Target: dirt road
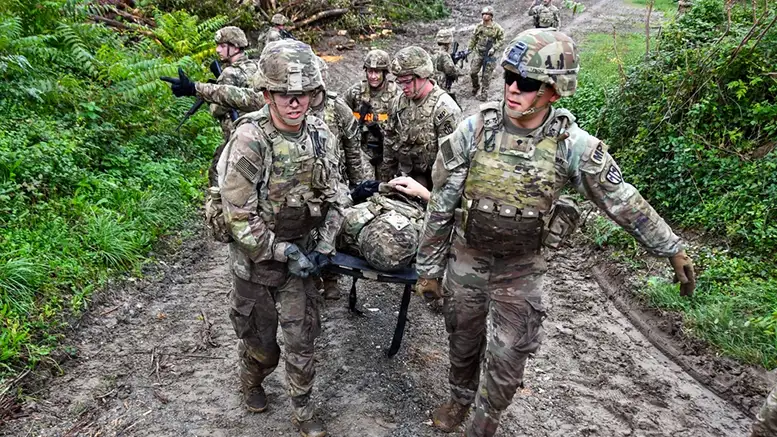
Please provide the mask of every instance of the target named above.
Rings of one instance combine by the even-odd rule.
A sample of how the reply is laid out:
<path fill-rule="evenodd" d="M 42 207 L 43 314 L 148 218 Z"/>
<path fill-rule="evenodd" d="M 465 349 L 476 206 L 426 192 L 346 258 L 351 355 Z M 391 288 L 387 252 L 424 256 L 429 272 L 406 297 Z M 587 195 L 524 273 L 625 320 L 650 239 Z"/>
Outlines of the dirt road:
<path fill-rule="evenodd" d="M 50 379 L 24 406 L 25 417 L 6 424 L 0 435 L 34 436 L 297 436 L 290 422 L 282 365 L 266 382 L 271 408 L 264 414 L 247 414 L 241 407 L 236 374 L 235 340 L 227 315 L 229 284 L 225 247 L 202 238 L 187 241 L 170 262 L 151 269 L 145 279 L 112 287 L 70 337 L 76 357 L 62 366 L 63 374 Z M 745 436 L 749 421 L 738 409 L 715 396 L 655 349 L 607 299 L 588 272 L 588 253 L 583 249 L 570 249 L 552 254 L 547 286 L 548 318 L 545 323 L 548 336 L 539 354 L 527 366 L 527 387 L 519 393 L 503 418 L 500 436 Z M 368 318 L 349 316 L 343 299 L 324 308 L 323 332 L 317 344 L 317 377 L 314 398 L 332 436 L 444 436 L 429 426 L 430 411 L 447 398 L 447 340 L 441 316 L 430 311 L 416 296 L 412 300 L 404 346 L 393 360 L 382 355 L 391 338 L 401 292 L 400 288 L 362 281 L 359 288 L 360 302 L 367 310 Z M 615 0 L 593 0 L 585 13 L 573 20 L 565 15 L 566 29 L 575 36 L 589 30 L 632 26 L 641 20 L 644 12 Z M 450 18 L 433 25 L 415 25 L 390 45 L 391 51 L 409 41 L 422 41 L 429 48 L 436 28 L 456 25 L 458 39 L 465 42 L 483 4 L 459 3 Z M 359 78 L 361 52 L 353 52 L 329 69 L 338 91 Z M 510 17 L 498 18 L 510 36 L 528 25 L 524 6 L 501 0 L 495 6 L 496 11 L 516 11 Z M 465 112 L 471 112 L 480 103 L 469 98 L 467 77 L 456 84 Z M 496 98 L 500 84 L 495 80 L 490 94 Z M 345 294 L 348 282 L 340 284 Z"/>

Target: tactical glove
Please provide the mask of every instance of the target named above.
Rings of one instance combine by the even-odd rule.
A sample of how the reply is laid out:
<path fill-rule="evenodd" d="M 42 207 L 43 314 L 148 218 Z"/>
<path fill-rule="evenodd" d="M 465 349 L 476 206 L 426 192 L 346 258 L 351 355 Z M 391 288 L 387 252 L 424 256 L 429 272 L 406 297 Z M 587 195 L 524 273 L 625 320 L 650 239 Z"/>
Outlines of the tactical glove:
<path fill-rule="evenodd" d="M 287 262 L 288 270 L 293 275 L 302 278 L 306 278 L 315 272 L 316 269 L 314 264 L 302 253 L 297 245 L 293 244 L 289 244 L 288 248 L 284 251 L 284 255 L 288 258 Z"/>
<path fill-rule="evenodd" d="M 416 292 L 424 297 L 428 301 L 432 301 L 443 298 L 442 291 L 439 279 L 435 278 L 419 278 L 419 279 L 416 285 Z"/>
<path fill-rule="evenodd" d="M 692 261 L 690 257 L 686 254 L 685 250 L 682 250 L 668 259 L 675 272 L 675 277 L 674 282 L 680 282 L 680 294 L 683 296 L 692 296 L 695 289 L 696 277 Z"/>
<path fill-rule="evenodd" d="M 314 270 L 313 274 L 320 277 L 321 270 L 328 265 L 331 264 L 331 260 L 329 256 L 317 251 L 313 251 L 307 255 L 308 258 L 314 266 Z"/>
<path fill-rule="evenodd" d="M 363 201 L 379 191 L 380 182 L 376 180 L 368 180 L 361 183 L 357 186 L 351 191 L 351 196 L 355 204 Z"/>
<path fill-rule="evenodd" d="M 179 66 L 178 71 L 179 78 L 165 77 L 160 77 L 160 80 L 170 83 L 173 94 L 177 97 L 192 96 L 196 95 L 195 83 L 190 80 Z"/>

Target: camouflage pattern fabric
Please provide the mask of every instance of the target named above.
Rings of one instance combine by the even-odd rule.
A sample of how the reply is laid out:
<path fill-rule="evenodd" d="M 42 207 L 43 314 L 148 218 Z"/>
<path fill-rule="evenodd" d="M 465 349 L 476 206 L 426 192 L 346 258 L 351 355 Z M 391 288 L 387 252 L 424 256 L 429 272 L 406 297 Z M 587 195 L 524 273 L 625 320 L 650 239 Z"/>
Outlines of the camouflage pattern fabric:
<path fill-rule="evenodd" d="M 233 26 L 228 26 L 218 30 L 215 35 L 214 39 L 216 44 L 227 43 L 239 48 L 244 48 L 248 46 L 248 42 L 244 32 L 240 28 Z"/>
<path fill-rule="evenodd" d="M 382 85 L 377 88 L 370 87 L 366 79 L 356 83 L 349 87 L 344 96 L 344 101 L 351 109 L 358 123 L 359 113 L 363 102 L 369 104 L 372 109 L 372 113 L 368 115 L 367 119 L 361 127 L 367 134 L 367 141 L 361 145 L 365 154 L 371 159 L 375 157 L 374 151 L 367 146 L 371 143 L 377 143 L 379 139 L 368 130 L 366 124 L 370 123 L 377 122 L 384 135 L 384 150 L 391 147 L 391 139 L 387 134 L 389 115 L 388 115 L 391 103 L 401 92 L 401 91 L 394 81 L 385 78 Z M 377 175 L 378 169 L 377 167 L 372 170 Z"/>
<path fill-rule="evenodd" d="M 258 63 L 244 56 L 233 63 L 223 68 L 222 73 L 217 80 L 217 85 L 229 85 L 237 87 L 246 87 L 250 86 L 250 78 L 255 75 L 258 69 Z M 229 138 L 229 136 L 233 129 L 233 123 L 229 116 L 230 107 L 218 104 L 217 100 L 211 98 L 211 95 L 207 92 L 209 87 L 202 87 L 198 88 L 198 85 L 204 85 L 213 86 L 213 84 L 201 83 L 197 83 L 195 87 L 198 96 L 203 98 L 206 102 L 210 103 L 210 111 L 213 117 L 220 121 L 225 143 Z M 240 115 L 246 112 L 238 110 Z M 200 92 L 201 88 L 206 92 Z"/>
<path fill-rule="evenodd" d="M 427 178 L 442 141 L 453 132 L 461 116 L 461 110 L 452 97 L 436 84 L 433 89 L 424 97 L 418 100 L 413 100 L 400 93 L 392 103 L 389 112 L 389 123 L 387 131 L 392 140 L 390 147 L 384 147 L 384 157 L 379 172 L 381 180 L 387 182 L 397 175 L 407 175 Z"/>
<path fill-rule="evenodd" d="M 488 26 L 480 22 L 476 27 L 470 40 L 468 47 L 472 52 L 470 60 L 470 76 L 474 90 L 480 89 L 483 96 L 488 90 L 492 74 L 497 62 L 489 62 L 483 72 L 482 83 L 480 83 L 480 77 L 486 54 L 486 50 L 489 40 L 493 41 L 493 46 L 494 54 L 503 41 L 504 37 L 504 32 L 501 26 L 492 21 Z"/>
<path fill-rule="evenodd" d="M 450 92 L 450 88 L 445 87 L 447 77 L 453 77 L 457 78 L 465 73 L 455 65 L 452 58 L 448 47 L 438 47 L 436 51 L 432 55 L 432 61 L 435 68 L 435 73 L 434 78 L 438 85 L 447 92 Z"/>
<path fill-rule="evenodd" d="M 509 403 L 516 388 L 521 384 L 525 359 L 541 342 L 540 322 L 544 313 L 540 297 L 545 266 L 539 254 L 528 254 L 497 258 L 469 247 L 464 237 L 461 205 L 473 163 L 488 144 L 499 145 L 504 131 L 504 110 L 501 104 L 489 104 L 479 113 L 469 117 L 459 124 L 457 130 L 441 144 L 432 175 L 434 186 L 427 209 L 416 262 L 420 278 L 444 278 L 443 293 L 449 297 L 446 313 L 450 331 L 451 388 L 453 398 L 464 404 L 476 403 L 474 422 L 467 429 L 467 436 L 490 436 L 495 433 L 500 413 Z M 558 139 L 553 158 L 545 156 L 549 151 L 523 154 L 523 166 L 515 168 L 516 172 L 534 171 L 539 181 L 510 180 L 522 186 L 503 187 L 504 194 L 512 191 L 517 202 L 542 204 L 558 197 L 564 186 L 570 184 L 640 242 L 649 252 L 662 257 L 671 257 L 683 249 L 680 239 L 631 184 L 627 183 L 604 143 L 582 130 L 568 111 L 552 109 L 543 125 L 524 136 L 537 149 L 546 138 Z M 494 181 L 483 172 L 483 177 L 468 188 L 470 192 L 487 193 Z M 478 382 L 477 361 L 480 348 L 486 348 L 485 380 Z M 504 150 L 507 161 L 520 165 L 515 159 L 521 155 L 512 150 Z M 486 318 L 489 322 L 490 339 L 486 342 Z M 491 155 L 489 159 L 500 159 L 498 153 Z M 543 180 L 552 173 L 553 181 Z M 541 199 L 528 199 L 541 193 Z M 452 233 L 453 251 L 450 257 Z"/>
<path fill-rule="evenodd" d="M 415 257 L 424 214 L 422 205 L 399 196 L 395 197 L 389 194 L 375 194 L 366 201 L 347 209 L 338 242 L 338 247 L 345 251 L 360 255 L 374 268 L 384 271 L 394 271 L 409 266 Z"/>
<path fill-rule="evenodd" d="M 756 420 L 753 426 L 751 437 L 770 437 L 777 436 L 777 384 L 771 391 L 756 417 Z"/>
<path fill-rule="evenodd" d="M 280 358 L 281 351 L 276 339 L 279 322 L 283 332 L 286 366 L 286 381 L 294 415 L 300 422 L 313 418 L 314 403 L 310 401 L 314 380 L 314 341 L 320 333 L 319 299 L 312 278 L 301 278 L 289 276 L 286 281 L 275 288 L 242 279 L 234 274 L 234 289 L 231 296 L 231 306 L 229 316 L 238 339 L 238 368 L 239 376 L 244 387 L 258 387 L 276 368 Z"/>
<path fill-rule="evenodd" d="M 338 144 L 337 150 L 340 154 L 340 165 L 344 179 L 352 186 L 356 185 L 367 179 L 367 166 L 363 159 L 363 152 L 360 144 L 361 138 L 358 123 L 345 101 L 334 92 L 327 92 L 324 105 L 316 110 L 311 109 L 310 113 L 315 116 L 324 120 L 331 131 Z"/>
<path fill-rule="evenodd" d="M 563 97 L 572 96 L 576 91 L 579 66 L 579 58 L 574 41 L 568 36 L 561 32 L 544 29 L 531 29 L 523 32 L 507 44 L 502 55 L 501 64 L 504 69 L 523 76 L 537 80 L 553 87 L 557 94 Z M 555 63 L 547 63 L 548 59 L 555 60 Z"/>
<path fill-rule="evenodd" d="M 534 24 L 535 28 L 554 28 L 558 29 L 561 25 L 560 20 L 560 14 L 557 7 L 551 4 L 547 5 L 543 4 L 539 4 L 531 7 L 528 12 L 528 15 L 534 17 Z"/>

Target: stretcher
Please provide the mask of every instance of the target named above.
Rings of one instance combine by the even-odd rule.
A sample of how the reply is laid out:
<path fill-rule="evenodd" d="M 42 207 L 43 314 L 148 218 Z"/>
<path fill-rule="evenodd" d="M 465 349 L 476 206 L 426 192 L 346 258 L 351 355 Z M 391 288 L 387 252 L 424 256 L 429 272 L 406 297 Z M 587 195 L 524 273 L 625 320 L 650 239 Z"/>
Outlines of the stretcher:
<path fill-rule="evenodd" d="M 358 279 L 370 279 L 380 282 L 404 284 L 404 290 L 401 300 L 398 318 L 391 344 L 386 354 L 391 359 L 398 351 L 402 342 L 412 290 L 418 278 L 415 269 L 411 267 L 395 272 L 385 272 L 374 269 L 363 259 L 340 252 L 331 259 L 331 264 L 325 267 L 330 271 L 350 276 L 353 278 L 348 301 L 349 309 L 352 313 L 363 316 L 362 311 L 357 308 L 356 284 Z"/>

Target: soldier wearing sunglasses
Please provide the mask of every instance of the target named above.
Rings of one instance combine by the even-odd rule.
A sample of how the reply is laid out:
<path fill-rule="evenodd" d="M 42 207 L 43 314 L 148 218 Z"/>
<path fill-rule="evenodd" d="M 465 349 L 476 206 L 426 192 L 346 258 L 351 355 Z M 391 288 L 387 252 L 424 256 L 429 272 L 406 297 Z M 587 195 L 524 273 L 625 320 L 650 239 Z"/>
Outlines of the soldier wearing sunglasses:
<path fill-rule="evenodd" d="M 639 241 L 652 254 L 668 258 L 680 283 L 680 294 L 691 295 L 696 285 L 692 261 L 686 254 L 681 240 L 632 185 L 627 183 L 605 144 L 579 127 L 570 111 L 552 107 L 558 99 L 574 95 L 580 62 L 575 44 L 568 36 L 554 30 L 534 29 L 520 33 L 506 48 L 500 61 L 504 71 L 503 100 L 482 105 L 480 111 L 459 124 L 453 134 L 442 142 L 432 172 L 433 186 L 417 256 L 418 291 L 428 296 L 444 297 L 444 311 L 450 349 L 450 399 L 432 413 L 434 427 L 453 433 L 464 421 L 474 403 L 474 418 L 464 432 L 467 437 L 495 436 L 502 412 L 508 407 L 517 389 L 522 386 L 526 359 L 539 349 L 544 335 L 541 326 L 546 313 L 542 301 L 543 280 L 547 267 L 541 248 L 563 239 L 571 228 L 558 225 L 553 207 L 565 185 L 570 184 Z M 481 362 L 485 368 L 481 380 Z"/>

